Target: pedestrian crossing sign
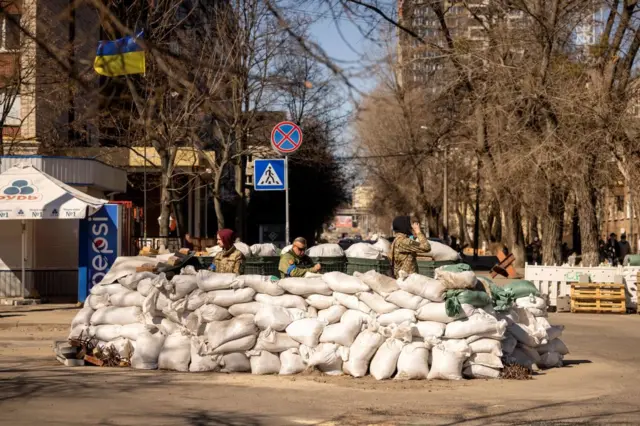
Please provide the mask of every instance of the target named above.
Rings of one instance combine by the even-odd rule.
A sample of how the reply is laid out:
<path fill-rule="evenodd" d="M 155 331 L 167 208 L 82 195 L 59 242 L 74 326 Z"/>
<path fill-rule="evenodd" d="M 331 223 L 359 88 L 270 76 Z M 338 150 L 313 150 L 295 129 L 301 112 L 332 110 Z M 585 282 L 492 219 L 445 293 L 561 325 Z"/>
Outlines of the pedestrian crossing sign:
<path fill-rule="evenodd" d="M 284 159 L 256 159 L 254 162 L 254 189 L 257 191 L 276 191 L 285 189 L 285 163 Z"/>

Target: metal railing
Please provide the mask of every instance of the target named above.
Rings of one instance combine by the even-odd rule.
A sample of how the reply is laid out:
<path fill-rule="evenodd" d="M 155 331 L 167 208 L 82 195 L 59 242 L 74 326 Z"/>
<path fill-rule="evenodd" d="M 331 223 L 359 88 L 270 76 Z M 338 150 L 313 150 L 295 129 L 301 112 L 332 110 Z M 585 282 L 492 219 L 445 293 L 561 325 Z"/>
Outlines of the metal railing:
<path fill-rule="evenodd" d="M 73 302 L 77 301 L 78 291 L 78 270 L 25 270 L 25 289 L 24 293 L 25 297 L 39 297 L 47 300 L 68 301 Z M 10 270 L 0 270 L 0 297 L 18 297 L 22 296 L 22 272 L 19 268 Z"/>
<path fill-rule="evenodd" d="M 151 237 L 132 237 L 131 241 L 130 250 L 130 255 L 136 256 L 143 247 L 147 246 L 157 250 L 160 246 L 164 244 L 167 249 L 171 252 L 177 252 L 181 248 L 182 244 L 182 239 L 175 237 L 157 237 L 153 236 Z"/>

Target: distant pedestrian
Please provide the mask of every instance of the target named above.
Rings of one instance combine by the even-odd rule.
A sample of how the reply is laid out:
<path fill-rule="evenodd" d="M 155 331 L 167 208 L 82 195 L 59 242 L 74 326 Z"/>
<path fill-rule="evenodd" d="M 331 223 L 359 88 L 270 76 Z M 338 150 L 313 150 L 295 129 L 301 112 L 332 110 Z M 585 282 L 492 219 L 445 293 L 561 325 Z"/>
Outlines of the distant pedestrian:
<path fill-rule="evenodd" d="M 620 251 L 620 247 L 617 240 L 617 236 L 615 233 L 611 233 L 607 242 L 606 249 L 606 257 L 612 267 L 617 265 Z"/>
<path fill-rule="evenodd" d="M 531 245 L 532 253 L 532 263 L 535 264 L 541 263 L 542 259 L 541 254 L 541 244 L 540 239 L 536 236 L 533 241 Z"/>
<path fill-rule="evenodd" d="M 631 254 L 631 247 L 628 241 L 627 240 L 626 234 L 622 234 L 621 239 L 619 243 L 619 251 L 618 258 L 621 264 L 623 264 L 624 260 L 627 255 Z"/>

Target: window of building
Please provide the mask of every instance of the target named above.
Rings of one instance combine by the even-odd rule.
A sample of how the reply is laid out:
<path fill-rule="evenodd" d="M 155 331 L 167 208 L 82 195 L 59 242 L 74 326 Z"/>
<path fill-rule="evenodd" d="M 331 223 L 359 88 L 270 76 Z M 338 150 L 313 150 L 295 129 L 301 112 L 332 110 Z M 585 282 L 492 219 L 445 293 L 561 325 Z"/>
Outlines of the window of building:
<path fill-rule="evenodd" d="M 616 196 L 615 199 L 616 207 L 616 211 L 619 212 L 624 212 L 625 210 L 625 203 L 624 196 Z"/>
<path fill-rule="evenodd" d="M 0 30 L 0 51 L 9 51 L 18 50 L 20 47 L 20 29 L 18 24 L 21 19 L 21 15 L 17 14 L 12 14 L 8 15 L 1 15 Z"/>

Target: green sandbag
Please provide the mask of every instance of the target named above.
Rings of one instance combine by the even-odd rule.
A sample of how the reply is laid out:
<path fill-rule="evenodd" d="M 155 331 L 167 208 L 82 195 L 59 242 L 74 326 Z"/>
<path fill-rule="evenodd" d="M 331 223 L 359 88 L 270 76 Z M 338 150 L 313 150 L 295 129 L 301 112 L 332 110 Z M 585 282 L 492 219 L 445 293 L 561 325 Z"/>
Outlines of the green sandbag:
<path fill-rule="evenodd" d="M 485 291 L 461 290 L 448 290 L 445 294 L 445 306 L 446 312 L 449 317 L 454 317 L 458 315 L 462 312 L 461 304 L 469 304 L 475 307 L 484 307 L 493 303 L 490 296 Z"/>
<path fill-rule="evenodd" d="M 437 269 L 441 269 L 445 271 L 454 272 L 456 273 L 470 271 L 472 270 L 470 265 L 462 263 L 457 263 L 459 264 L 445 265 L 440 267 Z"/>
<path fill-rule="evenodd" d="M 509 288 L 501 287 L 496 285 L 494 281 L 488 277 L 482 276 L 478 276 L 477 279 L 482 282 L 488 287 L 492 297 L 494 310 L 499 312 L 503 312 L 508 311 L 511 307 L 515 300 L 515 296 L 513 290 Z"/>
<path fill-rule="evenodd" d="M 506 289 L 511 289 L 513 292 L 516 299 L 524 297 L 528 297 L 531 293 L 535 296 L 539 296 L 539 293 L 534 284 L 529 281 L 525 280 L 515 280 L 503 287 Z"/>

